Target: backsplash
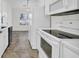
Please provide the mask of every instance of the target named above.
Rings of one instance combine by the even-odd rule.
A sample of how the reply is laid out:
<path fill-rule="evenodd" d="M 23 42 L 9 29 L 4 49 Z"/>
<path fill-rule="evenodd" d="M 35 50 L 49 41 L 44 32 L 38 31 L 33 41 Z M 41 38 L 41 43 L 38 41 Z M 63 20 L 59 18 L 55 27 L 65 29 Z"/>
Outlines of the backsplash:
<path fill-rule="evenodd" d="M 79 19 L 73 19 L 75 20 L 67 19 L 69 20 L 65 20 L 59 23 L 60 27 L 66 27 L 72 29 L 79 30 Z"/>
<path fill-rule="evenodd" d="M 51 19 L 52 23 L 51 21 L 51 28 L 59 29 L 64 30 L 69 32 L 78 33 L 79 33 L 79 14 L 75 14 L 77 15 L 72 15 L 60 16 L 52 16 Z"/>

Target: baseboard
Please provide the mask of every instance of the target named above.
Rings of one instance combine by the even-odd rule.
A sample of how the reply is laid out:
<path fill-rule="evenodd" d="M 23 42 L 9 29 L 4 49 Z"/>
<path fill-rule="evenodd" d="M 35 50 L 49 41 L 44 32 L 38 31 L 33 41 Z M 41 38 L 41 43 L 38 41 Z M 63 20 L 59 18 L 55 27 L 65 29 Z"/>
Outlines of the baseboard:
<path fill-rule="evenodd" d="M 30 47 L 32 50 L 36 50 L 38 49 L 33 49 L 29 40 L 28 40 Z"/>

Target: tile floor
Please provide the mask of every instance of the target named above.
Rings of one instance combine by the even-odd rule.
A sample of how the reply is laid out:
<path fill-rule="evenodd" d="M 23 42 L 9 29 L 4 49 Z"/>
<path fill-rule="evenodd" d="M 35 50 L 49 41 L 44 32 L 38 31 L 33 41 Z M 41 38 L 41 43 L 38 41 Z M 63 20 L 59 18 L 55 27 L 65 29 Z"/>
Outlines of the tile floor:
<path fill-rule="evenodd" d="M 37 50 L 32 50 L 29 43 L 28 38 L 28 32 L 13 32 L 12 35 L 12 41 L 10 46 L 5 52 L 3 56 L 3 58 L 37 58 L 38 56 Z"/>

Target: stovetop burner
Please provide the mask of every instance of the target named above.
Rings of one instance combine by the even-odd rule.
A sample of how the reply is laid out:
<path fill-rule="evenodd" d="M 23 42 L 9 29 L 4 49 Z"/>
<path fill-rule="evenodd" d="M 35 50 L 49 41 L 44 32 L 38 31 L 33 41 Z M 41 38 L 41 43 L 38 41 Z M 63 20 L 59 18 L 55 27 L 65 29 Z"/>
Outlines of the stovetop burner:
<path fill-rule="evenodd" d="M 69 33 L 63 31 L 57 30 L 42 30 L 46 32 L 59 38 L 66 39 L 66 38 L 71 39 L 79 39 L 79 35 L 77 35 Z"/>

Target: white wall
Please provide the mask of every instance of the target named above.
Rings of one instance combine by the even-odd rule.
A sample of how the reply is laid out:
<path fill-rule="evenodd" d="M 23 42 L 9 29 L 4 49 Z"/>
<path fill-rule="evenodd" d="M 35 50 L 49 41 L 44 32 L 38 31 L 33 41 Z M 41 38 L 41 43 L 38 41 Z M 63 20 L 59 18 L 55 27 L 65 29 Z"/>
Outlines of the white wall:
<path fill-rule="evenodd" d="M 44 7 L 40 6 L 39 3 L 40 5 L 39 1 L 34 1 L 32 7 L 32 12 L 33 16 L 31 30 L 30 29 L 31 33 L 31 37 L 30 41 L 33 49 L 36 49 L 38 46 L 38 42 L 36 42 L 40 40 L 39 39 L 37 31 L 38 28 L 49 28 L 50 26 L 50 17 L 44 15 Z"/>
<path fill-rule="evenodd" d="M 17 2 L 15 1 L 15 3 L 13 4 L 13 9 L 12 9 L 12 19 L 13 20 L 12 23 L 13 23 L 13 29 L 14 31 L 25 31 L 26 30 L 27 31 L 29 29 L 29 32 L 30 32 L 30 38 L 29 40 L 33 49 L 36 49 L 37 48 L 37 41 L 38 41 L 38 37 L 37 36 L 38 36 L 37 31 L 38 28 L 49 28 L 50 27 L 50 17 L 44 15 L 44 6 L 42 7 L 43 4 L 41 5 L 40 3 L 41 3 L 42 0 L 41 1 L 40 0 L 30 0 L 30 4 L 29 5 L 31 7 L 31 11 L 33 16 L 32 16 L 32 20 L 31 21 L 32 23 L 29 25 L 29 27 L 27 26 L 20 25 L 20 23 L 19 23 L 19 13 L 22 12 L 19 8 L 21 8 L 22 9 L 22 5 L 25 5 L 25 3 L 22 2 L 22 4 L 21 4 L 21 2 L 20 3 L 18 3 L 19 0 L 17 0 Z M 29 29 L 30 26 L 30 29 Z M 21 0 L 22 1 L 22 0 Z M 24 0 L 23 0 L 24 1 Z"/>
<path fill-rule="evenodd" d="M 12 9 L 12 21 L 13 27 L 13 31 L 28 31 L 29 27 L 28 25 L 20 25 L 20 14 L 23 12 L 27 13 L 26 12 L 26 10 L 23 5 L 26 5 L 27 1 L 26 3 L 26 0 L 19 0 L 21 1 L 17 0 L 14 0 L 13 4 L 14 2 Z"/>
<path fill-rule="evenodd" d="M 79 36 L 79 14 L 74 14 L 76 15 L 72 15 L 60 16 L 53 16 L 51 17 L 52 23 L 51 21 L 52 25 L 51 23 L 52 28 L 58 29 L 68 32 L 75 34 L 78 34 Z"/>
<path fill-rule="evenodd" d="M 28 25 L 20 25 L 20 14 L 23 12 L 27 12 L 23 10 L 21 10 L 18 8 L 14 8 L 12 11 L 12 15 L 13 21 L 12 19 L 13 25 L 13 31 L 28 31 L 29 27 Z"/>

